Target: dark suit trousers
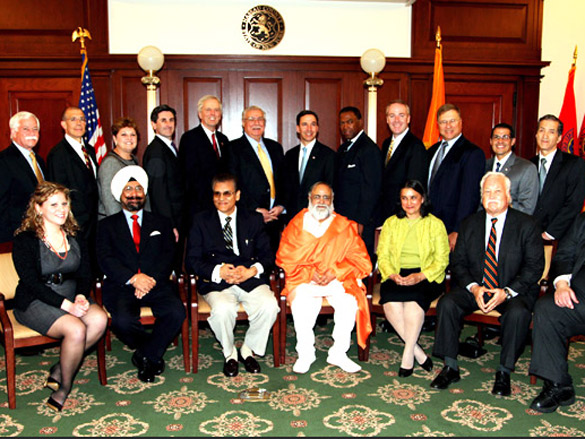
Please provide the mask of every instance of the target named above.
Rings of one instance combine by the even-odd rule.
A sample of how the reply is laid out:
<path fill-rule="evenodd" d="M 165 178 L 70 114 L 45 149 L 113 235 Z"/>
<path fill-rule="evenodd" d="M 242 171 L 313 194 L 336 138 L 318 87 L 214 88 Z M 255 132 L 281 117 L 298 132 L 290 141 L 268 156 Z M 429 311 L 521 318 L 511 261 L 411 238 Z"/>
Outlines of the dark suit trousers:
<path fill-rule="evenodd" d="M 437 325 L 433 355 L 442 358 L 448 357 L 457 358 L 460 333 L 462 328 L 462 318 L 466 315 L 479 309 L 473 295 L 465 289 L 457 287 L 440 299 L 437 308 Z M 516 363 L 524 348 L 532 316 L 531 304 L 520 294 L 495 308 L 501 313 L 500 321 L 502 329 L 501 339 L 502 343 L 500 358 L 500 364 L 513 371 Z"/>
<path fill-rule="evenodd" d="M 169 284 L 160 288 L 156 287 L 140 300 L 134 296 L 134 287 L 123 285 L 119 291 L 109 291 L 109 294 L 104 294 L 103 302 L 112 317 L 112 328 L 117 337 L 132 349 L 136 349 L 144 356 L 153 361 L 157 361 L 162 358 L 168 346 L 178 333 L 186 316 L 185 309 L 177 294 L 173 291 L 173 287 Z M 139 318 L 141 306 L 150 306 L 156 319 L 155 324 L 150 334 L 140 322 Z"/>
<path fill-rule="evenodd" d="M 554 304 L 554 294 L 548 293 L 537 301 L 534 314 L 533 345 L 530 373 L 559 384 L 570 385 L 572 380 L 568 372 L 567 356 L 568 352 L 568 339 L 574 335 L 585 334 L 585 304 L 583 300 L 585 291 L 578 292 L 573 284 L 573 287 L 580 303 L 576 304 L 574 309 L 562 308 Z"/>

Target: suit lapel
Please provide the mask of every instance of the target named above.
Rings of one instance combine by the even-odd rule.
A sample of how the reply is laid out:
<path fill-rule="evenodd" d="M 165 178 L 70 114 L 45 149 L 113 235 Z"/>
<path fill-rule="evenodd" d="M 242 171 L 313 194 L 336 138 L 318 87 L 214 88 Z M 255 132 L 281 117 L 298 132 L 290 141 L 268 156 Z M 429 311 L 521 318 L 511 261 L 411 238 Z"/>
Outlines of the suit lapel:
<path fill-rule="evenodd" d="M 544 185 L 542 190 L 541 197 L 545 195 L 550 189 L 553 186 L 557 176 L 562 166 L 563 156 L 561 151 L 557 149 L 555 156 L 547 174 Z"/>
<path fill-rule="evenodd" d="M 14 163 L 20 171 L 19 174 L 27 176 L 26 177 L 35 188 L 38 183 L 36 176 L 33 171 L 27 160 L 21 153 L 14 144 L 11 147 L 12 154 L 14 158 Z M 41 169 L 41 164 L 38 159 L 38 156 L 34 155 L 37 157 L 37 162 Z M 44 171 L 46 176 L 46 171 L 42 170 Z"/>

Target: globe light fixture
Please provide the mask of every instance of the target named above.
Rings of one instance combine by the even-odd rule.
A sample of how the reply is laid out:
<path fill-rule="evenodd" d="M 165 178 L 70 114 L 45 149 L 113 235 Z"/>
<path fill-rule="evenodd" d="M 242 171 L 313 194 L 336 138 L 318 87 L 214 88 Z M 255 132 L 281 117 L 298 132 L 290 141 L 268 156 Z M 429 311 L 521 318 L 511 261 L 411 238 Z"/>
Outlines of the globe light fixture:
<path fill-rule="evenodd" d="M 148 75 L 141 78 L 141 82 L 146 86 L 147 92 L 147 114 L 148 140 L 149 144 L 153 139 L 155 134 L 149 121 L 151 112 L 157 105 L 157 88 L 160 84 L 160 79 L 154 74 L 161 69 L 164 63 L 164 55 L 156 46 L 144 46 L 139 52 L 137 56 L 138 63 L 141 69 L 148 73 Z"/>
<path fill-rule="evenodd" d="M 378 49 L 373 48 L 365 51 L 360 59 L 360 63 L 363 70 L 371 76 L 368 79 L 364 80 L 364 85 L 368 86 L 368 115 L 367 134 L 375 143 L 377 140 L 377 87 L 381 87 L 383 85 L 384 81 L 376 76 L 379 73 L 384 69 L 386 63 L 386 59 L 383 53 Z"/>

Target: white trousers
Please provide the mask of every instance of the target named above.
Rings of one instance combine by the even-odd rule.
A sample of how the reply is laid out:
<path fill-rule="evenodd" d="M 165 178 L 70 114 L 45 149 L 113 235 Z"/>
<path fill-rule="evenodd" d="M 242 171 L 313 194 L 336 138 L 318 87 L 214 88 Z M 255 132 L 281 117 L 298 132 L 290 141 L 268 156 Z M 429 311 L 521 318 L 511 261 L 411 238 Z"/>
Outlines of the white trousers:
<path fill-rule="evenodd" d="M 264 356 L 271 329 L 277 317 L 279 310 L 278 304 L 274 294 L 266 284 L 256 287 L 253 291 L 248 292 L 235 285 L 221 291 L 213 291 L 208 293 L 204 297 L 211 307 L 211 313 L 208 319 L 211 328 L 222 347 L 223 353 L 226 358 L 231 355 L 234 345 L 234 330 L 240 302 L 249 317 L 249 327 L 245 335 L 244 344 L 250 348 L 254 353 L 260 356 Z"/>
<path fill-rule="evenodd" d="M 358 309 L 356 300 L 352 295 L 345 293 L 343 286 L 339 281 L 335 280 L 326 286 L 320 286 L 313 284 L 302 284 L 296 287 L 296 295 L 292 303 L 291 308 L 297 340 L 296 349 L 299 357 L 310 358 L 315 357 L 315 338 L 313 329 L 322 305 L 323 297 L 326 297 L 329 303 L 334 309 L 334 325 L 332 336 L 334 343 L 330 349 L 328 354 L 344 354 L 349 350 L 352 331 L 355 325 L 356 313 Z"/>

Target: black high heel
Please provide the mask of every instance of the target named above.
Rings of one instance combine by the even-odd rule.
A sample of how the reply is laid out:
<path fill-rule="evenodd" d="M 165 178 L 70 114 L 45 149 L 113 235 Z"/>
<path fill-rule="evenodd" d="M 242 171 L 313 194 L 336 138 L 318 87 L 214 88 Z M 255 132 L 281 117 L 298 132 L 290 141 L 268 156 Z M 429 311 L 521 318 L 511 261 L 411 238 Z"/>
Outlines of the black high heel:
<path fill-rule="evenodd" d="M 413 368 L 407 369 L 400 367 L 399 369 L 398 376 L 401 377 L 407 377 L 411 376 L 413 372 Z"/>
<path fill-rule="evenodd" d="M 50 376 L 48 376 L 44 383 L 44 387 L 50 389 L 54 392 L 59 390 L 61 383 L 54 378 Z"/>
<path fill-rule="evenodd" d="M 46 405 L 52 409 L 58 412 L 61 412 L 65 403 L 66 402 L 60 403 L 53 399 L 52 395 L 46 402 Z"/>
<path fill-rule="evenodd" d="M 432 358 L 431 360 L 430 356 L 427 356 L 427 359 L 421 364 L 420 365 L 425 371 L 430 372 L 432 371 L 434 366 L 433 363 Z"/>

